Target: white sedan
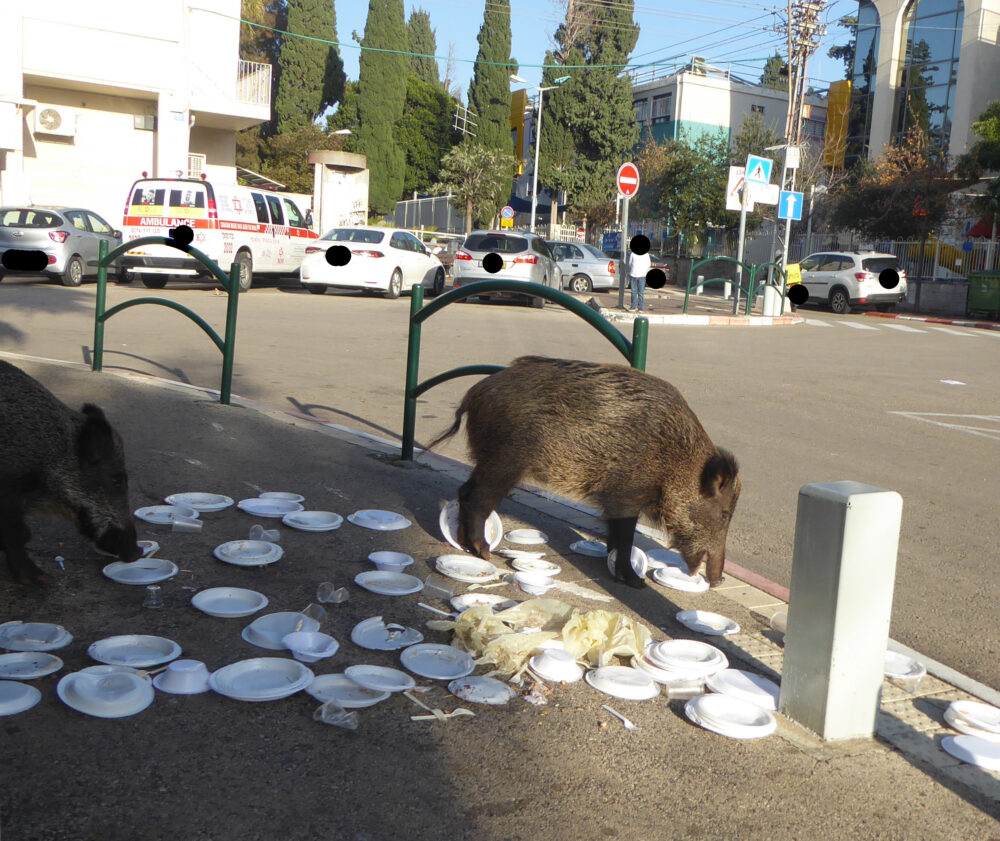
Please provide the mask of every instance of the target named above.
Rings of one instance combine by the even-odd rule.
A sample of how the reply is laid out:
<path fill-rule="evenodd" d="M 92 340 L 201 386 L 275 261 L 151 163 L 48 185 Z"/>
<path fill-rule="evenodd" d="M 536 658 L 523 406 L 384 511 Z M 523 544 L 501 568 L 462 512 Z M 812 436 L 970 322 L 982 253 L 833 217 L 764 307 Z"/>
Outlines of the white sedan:
<path fill-rule="evenodd" d="M 419 283 L 436 295 L 444 289 L 445 270 L 441 262 L 412 233 L 389 227 L 356 226 L 332 229 L 306 247 L 306 255 L 300 267 L 300 282 L 312 293 L 323 294 L 328 287 L 359 290 L 377 290 L 392 300 Z"/>

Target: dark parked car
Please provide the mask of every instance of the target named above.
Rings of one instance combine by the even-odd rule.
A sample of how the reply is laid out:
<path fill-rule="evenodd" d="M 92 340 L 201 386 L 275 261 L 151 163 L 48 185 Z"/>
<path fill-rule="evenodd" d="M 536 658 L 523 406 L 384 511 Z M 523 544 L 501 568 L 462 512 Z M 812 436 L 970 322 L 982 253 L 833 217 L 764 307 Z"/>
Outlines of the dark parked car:
<path fill-rule="evenodd" d="M 96 275 L 99 243 L 107 240 L 109 251 L 122 244 L 122 232 L 114 229 L 98 214 L 88 209 L 53 206 L 9 206 L 0 208 L 0 280 L 6 274 L 39 274 L 58 279 L 66 286 L 79 286 L 86 275 Z"/>

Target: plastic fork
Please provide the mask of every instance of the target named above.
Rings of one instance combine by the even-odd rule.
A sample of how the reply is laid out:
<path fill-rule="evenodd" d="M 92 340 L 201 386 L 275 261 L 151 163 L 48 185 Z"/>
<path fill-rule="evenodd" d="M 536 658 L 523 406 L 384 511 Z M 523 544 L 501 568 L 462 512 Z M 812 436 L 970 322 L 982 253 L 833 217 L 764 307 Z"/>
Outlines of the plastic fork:
<path fill-rule="evenodd" d="M 609 706 L 602 704 L 602 708 L 613 715 L 620 720 L 621 720 L 626 730 L 631 731 L 638 731 L 640 728 L 632 722 L 626 717 Z"/>

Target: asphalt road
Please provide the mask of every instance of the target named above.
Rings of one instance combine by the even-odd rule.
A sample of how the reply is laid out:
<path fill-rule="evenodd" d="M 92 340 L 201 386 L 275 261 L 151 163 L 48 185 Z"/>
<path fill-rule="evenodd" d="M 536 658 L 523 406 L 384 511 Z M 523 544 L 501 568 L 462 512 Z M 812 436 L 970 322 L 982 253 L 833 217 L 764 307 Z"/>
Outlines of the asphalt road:
<path fill-rule="evenodd" d="M 801 310 L 808 323 L 785 328 L 651 327 L 647 370 L 678 386 L 717 444 L 733 449 L 741 463 L 744 491 L 730 533 L 729 558 L 783 585 L 789 583 L 798 489 L 808 483 L 850 479 L 901 492 L 904 504 L 891 634 L 898 640 L 993 687 L 1000 688 L 1000 623 L 995 622 L 1000 583 L 992 568 L 1000 531 L 996 509 L 1000 488 L 999 333 Z M 388 438 L 397 438 L 401 429 L 408 298 L 392 301 L 349 294 L 311 295 L 278 283 L 241 297 L 234 394 Z M 540 311 L 508 304 L 465 304 L 448 308 L 424 324 L 421 377 L 469 363 L 505 363 L 524 353 L 620 361 L 615 350 L 582 321 L 554 307 Z M 7 278 L 0 288 L 0 350 L 80 362 L 90 360 L 94 285 L 74 289 Z M 142 372 L 218 389 L 221 357 L 198 327 L 162 307 L 131 309 L 110 321 L 106 331 L 105 367 Z M 428 441 L 450 424 L 457 401 L 472 380 L 450 382 L 427 393 L 418 408 L 417 443 Z M 206 287 L 171 286 L 161 294 L 190 306 L 222 332 L 226 297 Z M 110 288 L 109 303 L 150 294 L 137 285 Z M 463 458 L 460 437 L 441 447 L 442 453 Z"/>

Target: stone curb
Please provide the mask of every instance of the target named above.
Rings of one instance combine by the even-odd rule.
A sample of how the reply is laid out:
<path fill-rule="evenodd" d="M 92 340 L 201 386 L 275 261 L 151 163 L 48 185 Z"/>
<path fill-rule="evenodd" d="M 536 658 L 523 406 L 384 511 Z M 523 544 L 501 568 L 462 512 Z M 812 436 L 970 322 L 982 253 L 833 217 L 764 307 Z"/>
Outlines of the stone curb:
<path fill-rule="evenodd" d="M 990 323 L 934 316 L 924 316 L 892 313 L 866 312 L 865 315 L 870 317 L 918 321 L 926 323 L 957 326 L 995 331 L 1000 331 L 1000 323 Z"/>

